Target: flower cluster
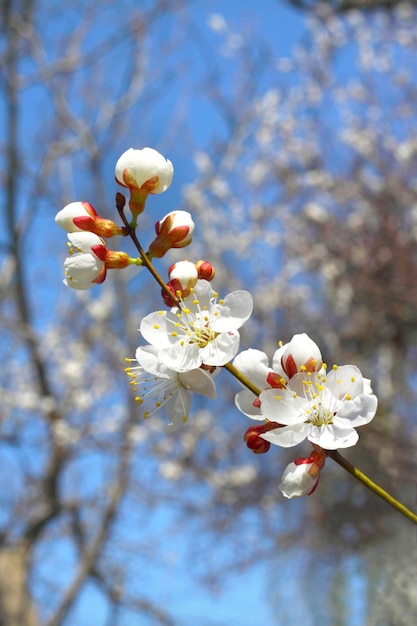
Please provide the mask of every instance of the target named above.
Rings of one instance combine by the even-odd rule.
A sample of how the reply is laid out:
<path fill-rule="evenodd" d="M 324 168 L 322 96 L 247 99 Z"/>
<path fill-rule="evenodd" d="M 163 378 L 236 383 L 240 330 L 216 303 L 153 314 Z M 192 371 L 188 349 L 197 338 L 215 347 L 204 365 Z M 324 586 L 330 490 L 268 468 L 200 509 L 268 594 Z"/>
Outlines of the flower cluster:
<path fill-rule="evenodd" d="M 324 464 L 323 450 L 334 450 L 355 445 L 358 439 L 356 427 L 369 423 L 375 415 L 377 407 L 377 398 L 372 392 L 369 380 L 363 378 L 358 368 L 352 365 L 334 366 L 329 373 L 317 345 L 305 334 L 298 334 L 287 344 L 280 346 L 273 356 L 271 369 L 266 354 L 256 350 L 247 350 L 237 356 L 234 363 L 247 377 L 254 381 L 260 389 L 259 398 L 246 389 L 238 393 L 235 402 L 240 411 L 252 419 L 265 421 L 262 426 L 249 428 L 245 436 L 248 447 L 256 453 L 268 452 L 270 443 L 283 447 L 292 447 L 307 439 L 315 449 L 308 459 L 298 459 L 286 468 L 280 487 L 286 497 L 309 495 L 317 485 L 320 470 Z"/>
<path fill-rule="evenodd" d="M 172 163 L 152 148 L 137 150 L 130 148 L 118 159 L 115 169 L 116 183 L 129 190 L 130 223 L 124 215 L 125 197 L 119 193 L 116 197 L 116 205 L 124 226 L 100 216 L 88 202 L 71 202 L 56 215 L 56 223 L 68 232 L 69 256 L 65 262 L 65 284 L 77 290 L 87 289 L 104 281 L 108 269 L 121 269 L 133 264 L 146 267 L 161 285 L 165 310 L 152 311 L 141 320 L 139 330 L 145 344 L 138 347 L 126 370 L 134 390 L 137 403 L 143 407 L 143 417 L 147 418 L 163 407 L 169 419 L 168 430 L 175 430 L 189 418 L 192 392 L 211 399 L 216 398 L 215 377 L 223 367 L 233 373 L 244 387 L 235 397 L 236 408 L 258 424 L 248 427 L 244 437 L 247 447 L 256 454 L 264 454 L 273 445 L 289 448 L 308 440 L 312 446 L 309 456 L 297 458 L 285 468 L 280 485 L 283 495 L 288 498 L 311 494 L 316 488 L 327 456 L 333 451 L 355 445 L 358 439 L 356 428 L 370 422 L 376 413 L 377 401 L 370 384 L 355 365 L 333 366 L 329 372 L 316 343 L 305 333 L 296 334 L 287 344 L 280 343 L 270 362 L 265 352 L 250 348 L 238 354 L 240 341 L 239 329 L 251 316 L 253 305 L 252 296 L 246 290 L 238 290 L 220 298 L 211 285 L 215 273 L 211 263 L 205 260 L 195 262 L 185 259 L 172 264 L 168 270 L 168 282 L 163 281 L 151 261 L 163 257 L 170 249 L 187 247 L 193 238 L 194 224 L 190 213 L 173 210 L 155 224 L 155 237 L 145 253 L 136 236 L 137 221 L 150 194 L 160 194 L 170 187 L 173 175 Z M 140 255 L 133 259 L 125 252 L 108 250 L 106 240 L 114 236 L 130 236 Z"/>
<path fill-rule="evenodd" d="M 132 216 L 131 222 L 119 227 L 112 220 L 101 217 L 89 202 L 72 202 L 59 211 L 55 218 L 56 223 L 68 233 L 69 247 L 69 257 L 65 262 L 65 284 L 73 289 L 84 290 L 104 281 L 108 269 L 123 269 L 129 265 L 143 265 L 142 258 L 131 258 L 126 252 L 109 250 L 105 239 L 117 236 L 127 236 L 136 226 L 138 216 L 144 209 L 148 194 L 158 194 L 168 189 L 172 181 L 173 173 L 172 163 L 151 147 L 138 150 L 131 148 L 120 157 L 115 166 L 115 177 L 118 184 L 129 189 L 130 195 L 129 205 Z M 155 257 L 160 259 L 170 248 L 183 248 L 191 243 L 194 230 L 194 223 L 189 213 L 184 211 L 175 211 L 170 213 L 155 224 L 156 238 L 150 243 L 147 255 L 149 260 Z M 118 194 L 119 198 L 116 204 L 122 211 L 126 200 L 122 194 Z"/>

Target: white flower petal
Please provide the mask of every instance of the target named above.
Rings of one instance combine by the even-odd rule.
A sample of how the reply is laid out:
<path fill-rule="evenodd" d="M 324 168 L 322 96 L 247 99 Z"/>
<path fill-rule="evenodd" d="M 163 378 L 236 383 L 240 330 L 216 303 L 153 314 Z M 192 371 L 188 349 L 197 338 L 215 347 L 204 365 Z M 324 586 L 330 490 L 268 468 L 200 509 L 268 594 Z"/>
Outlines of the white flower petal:
<path fill-rule="evenodd" d="M 310 429 L 309 424 L 300 423 L 292 425 L 274 429 L 260 435 L 262 438 L 271 443 L 283 447 L 293 447 L 308 437 Z"/>
<path fill-rule="evenodd" d="M 171 433 L 181 427 L 187 420 L 189 415 L 191 403 L 191 395 L 189 391 L 180 386 L 179 385 L 177 392 L 165 403 L 165 410 L 171 422 L 168 425 L 168 429 Z"/>
<path fill-rule="evenodd" d="M 174 325 L 178 320 L 174 314 L 160 311 L 149 314 L 140 322 L 140 332 L 146 341 L 158 348 L 167 348 L 178 343 L 178 338 L 171 333 L 174 331 Z"/>
<path fill-rule="evenodd" d="M 308 438 L 310 442 L 315 444 L 326 450 L 334 450 L 340 448 L 350 447 L 356 444 L 359 438 L 357 432 L 351 427 L 340 427 L 334 424 L 329 425 L 312 426 Z"/>
<path fill-rule="evenodd" d="M 200 368 L 178 374 L 182 386 L 187 389 L 198 394 L 211 399 L 215 399 L 217 395 L 215 384 L 211 374 Z"/>
<path fill-rule="evenodd" d="M 298 397 L 294 397 L 292 392 L 287 389 L 268 389 L 260 394 L 261 411 L 265 419 L 287 425 L 293 425 L 306 420 L 305 407 L 305 399 Z"/>
<path fill-rule="evenodd" d="M 267 385 L 266 381 L 268 374 L 271 370 L 269 364 L 267 355 L 262 351 L 254 349 L 248 349 L 238 354 L 233 361 L 233 365 L 245 376 L 250 379 L 253 384 L 263 390 Z"/>
<path fill-rule="evenodd" d="M 158 356 L 159 350 L 153 346 L 138 347 L 136 351 L 135 357 L 138 363 L 142 366 L 144 370 L 160 378 L 171 379 L 175 376 L 175 372 L 169 369 L 166 365 L 162 363 Z"/>
<path fill-rule="evenodd" d="M 178 344 L 169 348 L 160 351 L 158 355 L 161 361 L 171 369 L 179 373 L 188 371 L 199 368 L 202 363 L 201 356 L 201 352 L 198 345 L 194 344 L 187 344 L 181 345 L 179 342 Z"/>
<path fill-rule="evenodd" d="M 219 315 L 211 324 L 212 329 L 217 332 L 226 332 L 230 330 L 235 330 L 241 327 L 251 315 L 253 308 L 253 300 L 251 295 L 248 291 L 240 290 L 231 293 L 226 296 L 222 304 L 220 304 L 218 309 Z"/>
<path fill-rule="evenodd" d="M 213 340 L 208 343 L 201 351 L 201 355 L 202 363 L 207 365 L 220 366 L 224 365 L 234 358 L 239 348 L 240 338 L 239 334 L 236 330 L 235 333 L 222 333 Z"/>
<path fill-rule="evenodd" d="M 358 395 L 362 394 L 364 391 L 364 386 L 362 374 L 356 366 L 350 365 L 336 367 L 338 369 L 331 370 L 327 376 L 327 381 L 326 385 L 337 398 L 344 398 L 348 394 L 353 398 Z"/>
<path fill-rule="evenodd" d="M 350 401 L 345 401 L 337 412 L 337 417 L 342 418 L 345 420 L 350 420 L 352 425 L 356 427 L 369 423 L 375 415 L 377 408 L 378 402 L 375 395 L 369 395 L 363 394 Z M 334 419 L 335 423 L 337 418 Z"/>
<path fill-rule="evenodd" d="M 254 394 L 247 389 L 245 389 L 235 395 L 235 403 L 238 409 L 245 415 L 253 419 L 257 420 L 264 421 L 265 419 L 261 412 L 260 407 L 253 405 L 256 398 L 255 394 Z"/>

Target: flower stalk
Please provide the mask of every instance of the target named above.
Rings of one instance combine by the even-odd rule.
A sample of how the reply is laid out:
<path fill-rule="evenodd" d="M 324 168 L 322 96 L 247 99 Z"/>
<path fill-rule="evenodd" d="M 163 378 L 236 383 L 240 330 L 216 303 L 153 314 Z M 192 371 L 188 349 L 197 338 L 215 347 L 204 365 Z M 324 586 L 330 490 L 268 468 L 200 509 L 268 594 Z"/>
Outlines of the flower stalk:
<path fill-rule="evenodd" d="M 417 515 L 397 500 L 368 477 L 355 466 L 348 461 L 336 450 L 325 450 L 326 456 L 331 458 L 356 479 L 415 524 L 417 524 Z M 174 296 L 163 279 L 157 271 L 145 252 L 136 236 L 135 230 L 128 222 L 121 206 L 118 210 L 121 218 L 130 236 L 140 255 L 144 266 L 147 268 L 169 298 L 173 301 L 173 305 L 180 307 L 179 299 Z M 227 362 L 223 367 L 251 392 L 257 396 L 261 394 L 262 390 L 252 383 L 250 379 L 241 372 L 231 362 Z"/>
<path fill-rule="evenodd" d="M 326 450 L 326 455 L 331 458 L 350 474 L 370 490 L 389 504 L 415 524 L 417 524 L 417 515 L 397 500 L 373 481 L 355 466 L 348 461 L 336 450 Z"/>

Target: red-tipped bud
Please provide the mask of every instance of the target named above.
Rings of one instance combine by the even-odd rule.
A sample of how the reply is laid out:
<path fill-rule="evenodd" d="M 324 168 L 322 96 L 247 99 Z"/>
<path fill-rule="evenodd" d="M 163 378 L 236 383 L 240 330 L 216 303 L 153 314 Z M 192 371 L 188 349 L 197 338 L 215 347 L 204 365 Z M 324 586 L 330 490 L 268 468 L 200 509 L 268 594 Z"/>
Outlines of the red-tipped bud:
<path fill-rule="evenodd" d="M 150 258 L 162 258 L 168 250 L 172 248 L 181 248 L 187 246 L 191 243 L 194 230 L 194 223 L 190 214 L 185 211 L 173 211 L 155 224 L 156 238 L 151 244 L 149 248 L 149 253 Z"/>
<path fill-rule="evenodd" d="M 198 273 L 198 279 L 204 279 L 210 282 L 214 278 L 215 274 L 214 268 L 210 262 L 202 260 L 199 260 L 195 265 L 197 269 Z"/>
<path fill-rule="evenodd" d="M 129 205 L 132 215 L 136 216 L 143 212 L 148 194 L 158 194 L 164 192 L 171 184 L 173 176 L 173 167 L 171 162 L 154 149 L 146 147 L 140 150 L 131 148 L 123 153 L 116 163 L 115 172 L 116 182 L 122 186 L 129 188 L 130 192 L 130 196 Z"/>
<path fill-rule="evenodd" d="M 284 496 L 288 498 L 310 495 L 314 492 L 318 484 L 321 470 L 325 464 L 326 454 L 321 450 L 317 448 L 312 451 L 310 457 L 306 458 L 300 457 L 286 467 L 280 485 L 280 489 Z"/>
<path fill-rule="evenodd" d="M 252 426 L 248 428 L 244 436 L 244 440 L 248 448 L 252 450 L 256 454 L 262 454 L 267 452 L 270 447 L 270 443 L 261 437 L 262 434 L 269 431 L 280 427 L 280 424 L 273 422 L 269 422 L 256 426 Z"/>
<path fill-rule="evenodd" d="M 100 217 L 95 210 L 92 205 L 86 202 L 74 202 L 65 206 L 62 210 L 58 212 L 55 218 L 55 222 L 66 231 L 70 233 L 87 231 L 95 234 L 100 237 L 108 238 L 122 233 L 122 229 L 116 225 L 113 221 Z"/>

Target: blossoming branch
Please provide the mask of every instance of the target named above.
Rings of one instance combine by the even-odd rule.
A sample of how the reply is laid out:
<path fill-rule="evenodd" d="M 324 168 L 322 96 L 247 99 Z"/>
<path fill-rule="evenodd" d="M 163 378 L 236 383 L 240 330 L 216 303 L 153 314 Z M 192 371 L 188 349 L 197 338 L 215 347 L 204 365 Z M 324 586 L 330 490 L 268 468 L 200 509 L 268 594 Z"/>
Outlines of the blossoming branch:
<path fill-rule="evenodd" d="M 85 290 L 103 282 L 109 269 L 123 269 L 130 265 L 147 268 L 162 288 L 161 300 L 166 309 L 151 312 L 140 321 L 140 335 L 146 343 L 138 347 L 134 358 L 125 359 L 131 364 L 126 369 L 144 419 L 163 409 L 169 419 L 168 428 L 170 432 L 184 425 L 190 415 L 192 396 L 198 394 L 213 400 L 217 395 L 215 378 L 223 368 L 237 379 L 241 387 L 235 398 L 236 407 L 256 424 L 249 427 L 242 438 L 255 454 L 267 453 L 271 445 L 288 448 L 307 440 L 312 445 L 309 457 L 298 457 L 285 468 L 279 488 L 286 498 L 310 495 L 316 490 L 326 460 L 329 456 L 353 476 L 416 524 L 417 516 L 343 458 L 337 450 L 356 445 L 359 437 L 356 429 L 369 423 L 375 417 L 378 402 L 370 383 L 354 365 L 333 365 L 329 370 L 316 343 L 305 333 L 296 334 L 287 344 L 280 343 L 270 362 L 266 354 L 252 347 L 239 353 L 240 341 L 239 329 L 250 319 L 253 306 L 252 295 L 246 290 L 237 290 L 222 297 L 211 287 L 215 272 L 209 260 L 193 262 L 186 259 L 171 265 L 165 283 L 152 260 L 163 258 L 172 248 L 184 248 L 191 244 L 195 226 L 191 215 L 184 211 L 171 211 L 155 224 L 155 238 L 145 250 L 137 237 L 136 229 L 149 195 L 164 193 L 171 184 L 174 171 L 171 161 L 152 148 L 130 149 L 118 158 L 115 169 L 116 182 L 129 191 L 130 221 L 125 214 L 126 197 L 119 192 L 116 196 L 116 206 L 123 225 L 101 217 L 89 202 L 71 202 L 56 215 L 56 223 L 67 231 L 69 255 L 65 262 L 65 285 L 76 290 Z M 110 250 L 106 240 L 118 237 L 131 237 L 139 256 L 133 259 L 123 251 Z"/>

